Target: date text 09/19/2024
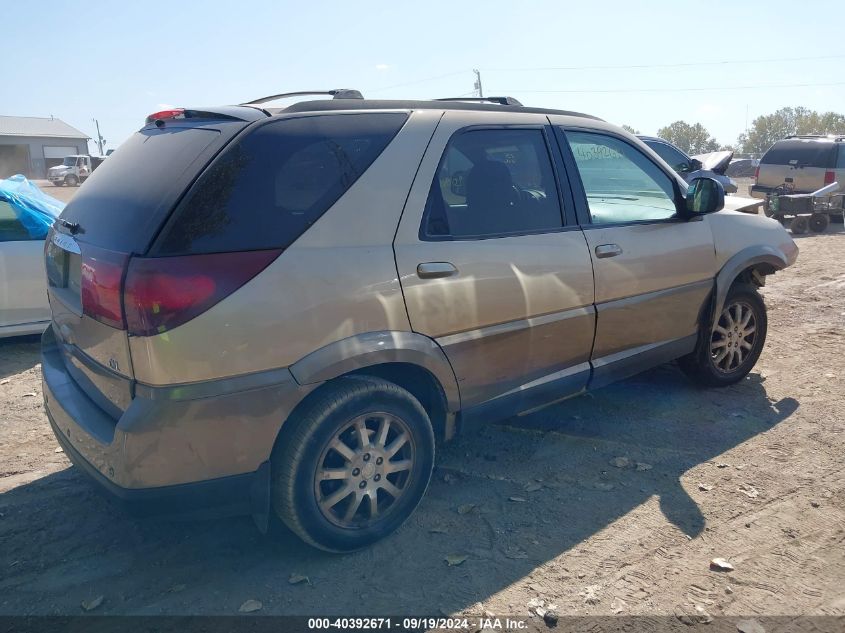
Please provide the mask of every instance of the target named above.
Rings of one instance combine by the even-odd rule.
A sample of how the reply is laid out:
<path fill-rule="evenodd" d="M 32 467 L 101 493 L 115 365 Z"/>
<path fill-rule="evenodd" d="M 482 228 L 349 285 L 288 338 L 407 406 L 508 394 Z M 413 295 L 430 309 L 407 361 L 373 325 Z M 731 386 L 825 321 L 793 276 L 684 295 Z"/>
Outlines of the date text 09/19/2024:
<path fill-rule="evenodd" d="M 528 624 L 526 619 L 518 618 L 481 617 L 471 618 L 437 617 L 410 617 L 400 618 L 374 617 L 370 618 L 358 617 L 351 618 L 309 618 L 307 626 L 309 630 L 398 630 L 407 631 L 438 630 L 519 630 L 526 629 Z"/>

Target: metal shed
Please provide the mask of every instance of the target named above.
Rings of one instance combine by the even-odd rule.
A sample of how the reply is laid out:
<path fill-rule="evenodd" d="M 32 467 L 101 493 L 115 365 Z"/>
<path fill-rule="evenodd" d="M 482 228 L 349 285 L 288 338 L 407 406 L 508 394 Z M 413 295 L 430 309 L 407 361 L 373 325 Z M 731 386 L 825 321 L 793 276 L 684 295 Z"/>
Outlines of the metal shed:
<path fill-rule="evenodd" d="M 57 118 L 6 116 L 0 114 L 0 179 L 19 173 L 29 178 L 45 178 L 49 167 L 59 164 L 65 156 L 76 154 L 89 154 L 87 141 L 90 137 Z"/>

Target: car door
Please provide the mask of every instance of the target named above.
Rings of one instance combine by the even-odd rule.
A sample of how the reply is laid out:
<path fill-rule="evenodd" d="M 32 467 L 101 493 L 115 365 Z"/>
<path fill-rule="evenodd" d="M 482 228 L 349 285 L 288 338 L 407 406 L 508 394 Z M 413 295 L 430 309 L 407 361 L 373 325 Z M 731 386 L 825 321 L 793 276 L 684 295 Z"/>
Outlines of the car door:
<path fill-rule="evenodd" d="M 712 289 L 716 264 L 714 244 L 709 224 L 701 218 L 687 220 L 679 218 L 676 210 L 686 190 L 674 175 L 665 171 L 634 143 L 612 131 L 558 127 L 557 131 L 571 173 L 576 175 L 573 185 L 581 223 L 593 259 L 597 316 L 596 335 L 591 358 L 594 370 L 591 386 L 598 386 L 636 373 L 647 367 L 679 357 L 693 350 L 702 313 Z"/>
<path fill-rule="evenodd" d="M 568 188 L 561 189 L 553 167 L 552 141 L 546 118 L 539 115 L 447 111 L 435 132 L 411 190 L 395 239 L 396 261 L 412 329 L 432 338 L 442 347 L 453 368 L 459 383 L 462 407 L 466 410 L 485 403 L 494 403 L 500 414 L 517 412 L 583 390 L 589 377 L 589 357 L 594 331 L 593 282 L 591 261 L 584 236 L 575 224 Z M 572 216 L 570 223 L 563 220 L 562 207 Z"/>
<path fill-rule="evenodd" d="M 10 203 L 0 199 L 0 328 L 11 327 L 48 321 L 50 317 L 46 286 L 46 277 L 43 258 L 43 237 L 32 238 L 30 233 L 21 221 Z"/>

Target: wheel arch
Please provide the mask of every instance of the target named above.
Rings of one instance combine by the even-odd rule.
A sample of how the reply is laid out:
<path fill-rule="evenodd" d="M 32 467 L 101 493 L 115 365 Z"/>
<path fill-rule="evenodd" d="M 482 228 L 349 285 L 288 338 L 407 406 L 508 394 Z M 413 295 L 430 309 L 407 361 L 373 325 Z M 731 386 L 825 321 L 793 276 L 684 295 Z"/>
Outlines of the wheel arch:
<path fill-rule="evenodd" d="M 336 379 L 351 375 L 370 375 L 385 379 L 404 388 L 417 398 L 429 414 L 438 437 L 450 439 L 454 431 L 454 415 L 460 408 L 460 396 L 457 381 L 453 370 L 441 348 L 432 339 L 413 332 L 384 331 L 358 335 L 339 340 L 313 352 L 295 363 L 289 368 L 295 380 L 302 385 L 321 383 L 327 384 Z M 296 407 L 303 406 L 325 386 L 321 384 Z"/>
<path fill-rule="evenodd" d="M 787 258 L 774 247 L 766 245 L 757 245 L 742 250 L 727 260 L 716 276 L 711 316 L 714 320 L 722 311 L 726 297 L 732 285 L 737 281 L 744 281 L 761 286 L 764 282 L 764 277 L 784 268 L 789 265 Z"/>

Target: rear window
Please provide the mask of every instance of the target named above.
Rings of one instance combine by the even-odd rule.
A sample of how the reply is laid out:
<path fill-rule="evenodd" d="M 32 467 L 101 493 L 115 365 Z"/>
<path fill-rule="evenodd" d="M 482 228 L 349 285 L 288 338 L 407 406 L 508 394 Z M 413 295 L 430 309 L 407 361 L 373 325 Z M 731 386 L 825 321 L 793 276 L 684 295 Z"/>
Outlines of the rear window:
<path fill-rule="evenodd" d="M 823 141 L 803 139 L 790 139 L 776 142 L 766 153 L 761 160 L 761 164 L 807 166 L 827 168 L 834 166 L 835 156 L 835 145 L 829 141 Z"/>
<path fill-rule="evenodd" d="M 227 140 L 246 124 L 242 122 L 216 123 L 190 126 L 168 125 L 163 128 L 147 127 L 133 135 L 93 172 L 62 213 L 61 218 L 80 225 L 78 239 L 115 251 L 144 253 L 169 212 L 197 174 Z"/>
<path fill-rule="evenodd" d="M 280 120 L 261 125 L 226 149 L 193 186 L 166 226 L 154 250 L 156 255 L 173 255 L 284 248 L 294 241 L 347 191 L 382 152 L 407 119 L 406 113 L 367 113 L 363 114 L 326 115 Z"/>

